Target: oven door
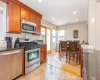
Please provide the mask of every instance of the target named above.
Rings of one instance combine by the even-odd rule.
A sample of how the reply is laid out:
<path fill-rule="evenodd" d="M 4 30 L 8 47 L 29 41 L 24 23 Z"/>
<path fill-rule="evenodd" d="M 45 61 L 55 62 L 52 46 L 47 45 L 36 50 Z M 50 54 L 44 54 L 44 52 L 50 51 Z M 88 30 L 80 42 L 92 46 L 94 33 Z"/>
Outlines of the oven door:
<path fill-rule="evenodd" d="M 40 62 L 40 49 L 38 48 L 39 49 L 28 50 L 30 51 L 25 51 L 25 68 L 26 68 L 38 62 Z"/>

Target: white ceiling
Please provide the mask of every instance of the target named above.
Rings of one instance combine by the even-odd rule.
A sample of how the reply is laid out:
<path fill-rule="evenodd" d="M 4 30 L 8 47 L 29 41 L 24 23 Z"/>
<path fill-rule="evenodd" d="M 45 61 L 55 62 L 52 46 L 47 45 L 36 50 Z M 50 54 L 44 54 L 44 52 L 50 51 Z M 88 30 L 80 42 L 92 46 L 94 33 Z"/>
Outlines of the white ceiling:
<path fill-rule="evenodd" d="M 43 2 L 41 3 L 38 2 L 38 0 L 19 0 L 22 2 L 35 10 L 39 12 L 43 15 L 43 19 L 57 26 L 58 26 L 70 23 L 75 23 L 85 21 L 87 20 L 87 16 L 88 12 L 87 13 L 88 9 L 88 0 L 43 0 Z M 76 11 L 76 13 L 74 16 L 73 12 Z M 76 21 L 76 18 L 80 20 L 78 21 Z M 52 19 L 52 17 L 55 17 L 55 19 Z"/>

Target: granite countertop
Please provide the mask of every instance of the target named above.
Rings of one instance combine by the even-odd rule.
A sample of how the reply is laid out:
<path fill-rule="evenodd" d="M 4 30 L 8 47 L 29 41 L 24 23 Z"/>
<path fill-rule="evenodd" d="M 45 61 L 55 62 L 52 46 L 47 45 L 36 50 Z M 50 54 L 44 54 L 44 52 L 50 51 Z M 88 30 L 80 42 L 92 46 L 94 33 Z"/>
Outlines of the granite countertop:
<path fill-rule="evenodd" d="M 8 49 L 7 47 L 0 47 L 0 52 L 13 50 L 21 49 L 23 48 L 15 48 L 13 47 Z"/>
<path fill-rule="evenodd" d="M 6 51 L 19 49 L 24 49 L 22 48 L 15 48 L 13 47 L 8 49 L 7 47 L 0 47 L 0 52 Z M 48 45 L 46 44 L 39 44 L 42 45 Z"/>
<path fill-rule="evenodd" d="M 84 70 L 83 68 L 84 72 L 84 80 L 100 80 L 100 51 L 98 50 L 92 50 L 84 49 L 83 52 L 83 58 Z"/>
<path fill-rule="evenodd" d="M 44 44 L 39 44 L 42 45 L 48 45 L 46 44 L 42 43 Z"/>

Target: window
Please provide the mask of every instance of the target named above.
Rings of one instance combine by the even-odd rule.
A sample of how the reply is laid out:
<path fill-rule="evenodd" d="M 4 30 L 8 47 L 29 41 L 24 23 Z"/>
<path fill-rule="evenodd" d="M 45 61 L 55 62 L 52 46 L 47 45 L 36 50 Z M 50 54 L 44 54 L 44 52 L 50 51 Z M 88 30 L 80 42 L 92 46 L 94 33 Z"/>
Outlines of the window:
<path fill-rule="evenodd" d="M 56 30 L 52 30 L 52 39 L 53 43 L 56 43 Z"/>
<path fill-rule="evenodd" d="M 2 2 L 0 2 L 0 41 L 4 41 L 4 37 L 6 37 L 6 23 L 7 25 L 6 20 L 6 4 Z"/>
<path fill-rule="evenodd" d="M 44 44 L 46 42 L 45 39 L 45 28 L 42 27 L 41 30 L 41 36 Z"/>
<path fill-rule="evenodd" d="M 65 30 L 58 30 L 57 34 L 58 33 L 57 39 L 59 43 L 60 40 L 64 40 L 65 38 Z"/>

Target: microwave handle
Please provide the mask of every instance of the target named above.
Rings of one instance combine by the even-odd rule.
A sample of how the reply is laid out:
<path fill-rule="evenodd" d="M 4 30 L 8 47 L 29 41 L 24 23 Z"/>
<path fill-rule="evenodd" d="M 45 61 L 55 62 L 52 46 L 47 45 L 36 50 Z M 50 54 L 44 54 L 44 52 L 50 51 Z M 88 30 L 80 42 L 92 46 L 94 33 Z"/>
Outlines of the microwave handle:
<path fill-rule="evenodd" d="M 35 30 L 36 32 L 36 28 L 35 26 Z"/>

